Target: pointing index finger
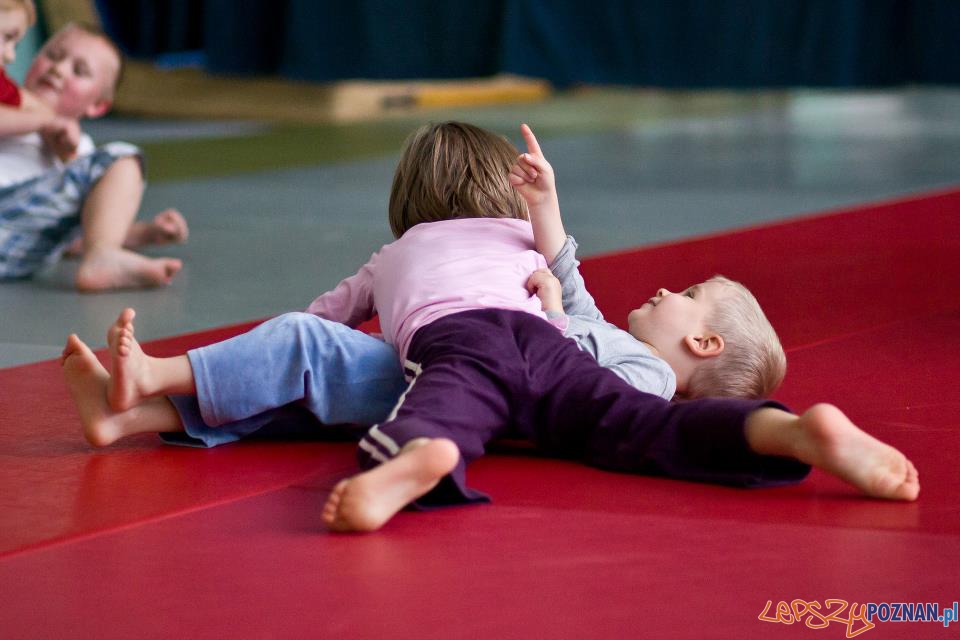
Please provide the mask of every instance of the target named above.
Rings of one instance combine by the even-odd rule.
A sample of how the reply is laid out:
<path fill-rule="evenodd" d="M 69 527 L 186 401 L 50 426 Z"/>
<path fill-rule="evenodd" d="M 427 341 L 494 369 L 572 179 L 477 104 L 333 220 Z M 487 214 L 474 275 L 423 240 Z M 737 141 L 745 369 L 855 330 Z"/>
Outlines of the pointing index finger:
<path fill-rule="evenodd" d="M 521 133 L 524 139 L 528 149 L 528 152 L 535 155 L 541 156 L 543 155 L 537 140 L 530 127 L 525 123 L 521 125 Z"/>

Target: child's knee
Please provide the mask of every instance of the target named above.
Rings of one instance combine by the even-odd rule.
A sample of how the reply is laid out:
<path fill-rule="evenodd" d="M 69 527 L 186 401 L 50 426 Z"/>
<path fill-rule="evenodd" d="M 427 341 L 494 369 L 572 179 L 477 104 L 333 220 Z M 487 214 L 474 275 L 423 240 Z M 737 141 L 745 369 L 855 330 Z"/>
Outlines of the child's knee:
<path fill-rule="evenodd" d="M 302 312 L 287 312 L 270 320 L 265 324 L 271 326 L 274 330 L 285 331 L 292 331 L 298 333 L 302 332 L 305 328 L 310 326 L 313 321 L 317 319 L 316 316 Z"/>
<path fill-rule="evenodd" d="M 111 176 L 142 187 L 144 182 L 144 178 L 140 161 L 136 156 L 127 156 L 116 159 L 104 173 L 104 177 Z"/>

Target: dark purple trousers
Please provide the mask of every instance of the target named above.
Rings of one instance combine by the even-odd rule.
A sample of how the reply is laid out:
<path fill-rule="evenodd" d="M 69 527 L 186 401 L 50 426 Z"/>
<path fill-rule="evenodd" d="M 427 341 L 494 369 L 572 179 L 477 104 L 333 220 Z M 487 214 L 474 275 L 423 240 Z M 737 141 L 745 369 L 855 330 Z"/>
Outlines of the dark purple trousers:
<path fill-rule="evenodd" d="M 602 469 L 737 486 L 768 486 L 799 482 L 809 473 L 809 466 L 788 458 L 757 455 L 750 450 L 743 435 L 746 415 L 761 407 L 785 408 L 774 402 L 731 399 L 703 399 L 673 403 L 634 388 L 600 365 L 548 322 L 527 313 L 486 308 L 447 316 L 416 331 L 407 357 L 417 374 L 388 421 L 372 427 L 361 441 L 358 453 L 362 468 L 371 468 L 395 455 L 406 442 L 419 437 L 449 437 L 460 449 L 461 459 L 455 471 L 415 504 L 424 507 L 490 500 L 486 495 L 465 486 L 465 465 L 483 455 L 487 442 L 500 437 L 527 439 L 549 454 L 579 459 Z"/>

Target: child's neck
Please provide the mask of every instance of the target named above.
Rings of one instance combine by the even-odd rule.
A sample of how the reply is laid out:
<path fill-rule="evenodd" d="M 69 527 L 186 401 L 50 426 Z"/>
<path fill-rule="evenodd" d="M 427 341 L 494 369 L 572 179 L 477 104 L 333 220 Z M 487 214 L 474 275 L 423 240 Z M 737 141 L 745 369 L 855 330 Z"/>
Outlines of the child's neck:
<path fill-rule="evenodd" d="M 652 344 L 638 338 L 636 339 L 648 348 L 653 355 L 667 363 L 674 372 L 676 380 L 676 395 L 681 397 L 685 396 L 687 391 L 689 380 L 693 372 L 681 363 L 674 362 Z"/>
<path fill-rule="evenodd" d="M 659 350 L 652 344 L 643 340 L 637 340 L 640 342 L 651 351 L 652 354 L 657 357 L 662 359 Z"/>

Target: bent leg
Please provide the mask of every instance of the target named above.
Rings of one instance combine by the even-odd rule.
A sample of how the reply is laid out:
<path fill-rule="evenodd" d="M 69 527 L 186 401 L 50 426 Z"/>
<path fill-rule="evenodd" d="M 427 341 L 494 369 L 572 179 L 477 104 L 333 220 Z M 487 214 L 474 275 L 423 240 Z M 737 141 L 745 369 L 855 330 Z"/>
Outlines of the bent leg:
<path fill-rule="evenodd" d="M 374 425 L 359 442 L 358 460 L 362 469 L 372 469 L 395 458 L 410 442 L 420 439 L 451 440 L 460 451 L 460 459 L 449 475 L 427 494 L 413 502 L 419 509 L 463 503 L 488 502 L 490 497 L 466 485 L 466 465 L 484 454 L 486 443 L 503 433 L 510 421 L 508 404 L 497 388 L 497 382 L 476 371 L 464 371 L 465 362 L 442 361 L 429 363 L 414 379 L 387 421 Z"/>
<path fill-rule="evenodd" d="M 411 343 L 410 358 L 419 361 L 420 366 L 411 363 L 417 374 L 388 420 L 372 427 L 359 444 L 358 455 L 361 467 L 367 469 L 394 459 L 408 443 L 419 438 L 452 441 L 460 451 L 460 459 L 455 467 L 436 487 L 413 503 L 418 509 L 465 503 L 490 501 L 488 496 L 466 486 L 466 465 L 483 455 L 488 442 L 507 433 L 513 420 L 513 407 L 516 396 L 521 396 L 525 374 L 511 328 L 500 321 L 497 313 L 468 312 L 443 318 L 419 330 Z"/>
<path fill-rule="evenodd" d="M 65 168 L 53 169 L 32 179 L 0 189 L 0 279 L 28 277 L 57 261 L 65 248 L 81 230 L 81 213 L 85 199 L 103 174 L 119 158 L 138 155 L 138 151 L 132 146 L 108 145 L 70 163 Z"/>
<path fill-rule="evenodd" d="M 371 470 L 340 482 L 335 486 L 323 508 L 322 518 L 331 530 L 345 532 L 360 532 L 377 530 L 407 504 L 432 490 L 458 463 L 460 455 L 456 445 L 448 439 L 435 439 L 419 438 L 407 443 L 397 456 Z"/>
<path fill-rule="evenodd" d="M 83 253 L 76 277 L 76 285 L 82 292 L 129 287 L 148 287 L 168 284 L 183 266 L 179 260 L 171 258 L 150 258 L 122 248 L 139 209 L 144 185 L 139 158 L 125 157 L 117 160 L 106 170 L 90 191 L 83 204 L 81 221 Z"/>
<path fill-rule="evenodd" d="M 485 443 L 506 429 L 509 419 L 508 401 L 497 389 L 497 383 L 472 362 L 450 357 L 431 361 L 419 370 L 388 420 L 372 427 L 359 443 L 358 456 L 361 466 L 367 470 L 341 482 L 333 489 L 324 506 L 322 518 L 331 529 L 338 531 L 371 531 L 379 528 L 408 505 L 423 509 L 467 503 L 489 502 L 489 496 L 466 486 L 466 464 L 483 454 Z"/>

